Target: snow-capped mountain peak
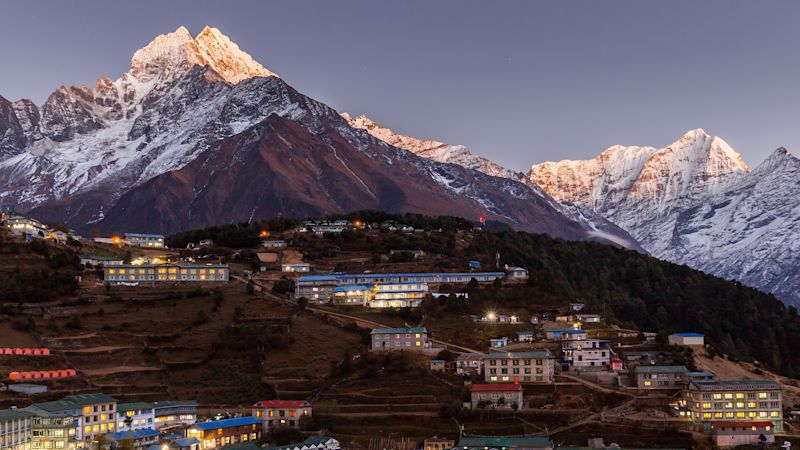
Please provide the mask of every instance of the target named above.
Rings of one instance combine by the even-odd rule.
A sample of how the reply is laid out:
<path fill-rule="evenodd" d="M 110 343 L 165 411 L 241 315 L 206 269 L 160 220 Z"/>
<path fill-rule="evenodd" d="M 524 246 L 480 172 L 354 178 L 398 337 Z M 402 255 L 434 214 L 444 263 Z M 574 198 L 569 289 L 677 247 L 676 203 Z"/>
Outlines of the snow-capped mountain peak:
<path fill-rule="evenodd" d="M 256 61 L 216 28 L 206 26 L 194 39 L 187 29 L 181 25 L 176 31 L 158 36 L 147 45 L 135 52 L 131 62 L 130 75 L 141 82 L 147 82 L 155 77 L 182 72 L 190 69 L 195 65 L 207 65 L 227 83 L 236 84 L 245 79 L 256 77 L 278 76 Z"/>

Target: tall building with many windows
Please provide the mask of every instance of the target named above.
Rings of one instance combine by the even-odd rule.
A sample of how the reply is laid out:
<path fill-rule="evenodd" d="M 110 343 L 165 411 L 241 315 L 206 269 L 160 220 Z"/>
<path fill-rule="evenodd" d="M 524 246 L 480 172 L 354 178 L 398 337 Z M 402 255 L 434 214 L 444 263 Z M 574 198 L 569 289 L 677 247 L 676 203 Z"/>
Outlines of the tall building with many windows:
<path fill-rule="evenodd" d="M 0 450 L 31 450 L 32 427 L 33 413 L 28 411 L 13 409 L 0 410 Z"/>
<path fill-rule="evenodd" d="M 705 428 L 710 428 L 712 423 L 728 421 L 743 422 L 743 421 L 756 422 L 771 421 L 774 427 L 772 431 L 779 432 L 783 430 L 782 402 L 782 387 L 778 383 L 771 380 L 736 380 L 734 381 L 693 381 L 689 383 L 684 391 L 680 404 L 686 411 L 686 415 L 693 420 L 703 424 Z"/>
<path fill-rule="evenodd" d="M 84 447 L 81 425 L 81 411 L 79 406 L 67 401 L 54 401 L 34 404 L 24 409 L 34 414 L 32 426 L 32 440 L 31 444 L 32 450 L 73 450 Z"/>
<path fill-rule="evenodd" d="M 530 352 L 508 352 L 496 351 L 482 356 L 483 368 L 485 381 L 491 383 L 552 383 L 554 376 L 554 362 L 552 354 L 547 350 Z"/>
<path fill-rule="evenodd" d="M 227 282 L 229 278 L 229 266 L 224 264 L 165 263 L 167 264 L 151 264 L 133 265 L 129 264 L 104 267 L 104 280 L 114 282 L 166 281 L 218 281 Z"/>
<path fill-rule="evenodd" d="M 98 435 L 116 431 L 116 408 L 118 403 L 116 399 L 105 394 L 99 393 L 92 394 L 81 394 L 68 396 L 63 399 L 79 407 L 82 420 L 82 426 L 83 438 L 86 440 L 91 440 Z"/>

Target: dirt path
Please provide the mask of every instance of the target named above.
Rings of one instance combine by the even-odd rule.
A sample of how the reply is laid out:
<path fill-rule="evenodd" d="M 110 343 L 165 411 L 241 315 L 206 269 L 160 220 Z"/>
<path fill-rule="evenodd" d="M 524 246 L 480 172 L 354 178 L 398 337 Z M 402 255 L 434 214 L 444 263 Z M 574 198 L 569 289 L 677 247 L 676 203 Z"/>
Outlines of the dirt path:
<path fill-rule="evenodd" d="M 71 349 L 66 349 L 60 350 L 64 353 L 102 353 L 125 349 L 129 349 L 138 348 L 133 346 L 97 346 L 99 347 L 94 347 Z"/>
<path fill-rule="evenodd" d="M 159 367 L 145 366 L 119 366 L 115 367 L 111 367 L 95 369 L 80 369 L 81 372 L 88 376 L 100 376 L 111 375 L 120 373 L 139 372 L 161 371 L 165 369 Z"/>

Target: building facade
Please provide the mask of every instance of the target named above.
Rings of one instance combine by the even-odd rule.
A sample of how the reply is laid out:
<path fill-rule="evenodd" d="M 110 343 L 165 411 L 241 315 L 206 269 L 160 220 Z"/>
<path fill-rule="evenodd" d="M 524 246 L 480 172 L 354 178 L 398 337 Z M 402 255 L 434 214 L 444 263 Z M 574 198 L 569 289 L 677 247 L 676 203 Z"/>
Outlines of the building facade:
<path fill-rule="evenodd" d="M 79 407 L 80 407 L 81 421 L 83 429 L 82 432 L 84 440 L 93 440 L 97 435 L 104 434 L 116 431 L 116 421 L 117 417 L 116 408 L 118 401 L 114 398 L 101 393 L 95 393 L 93 394 L 81 394 L 68 396 L 63 399 Z"/>
<path fill-rule="evenodd" d="M 229 278 L 229 267 L 225 264 L 168 263 L 164 264 L 121 265 L 105 267 L 103 269 L 105 281 L 114 282 L 165 281 L 221 282 L 227 282 Z"/>
<path fill-rule="evenodd" d="M 419 351 L 424 351 L 430 347 L 427 329 L 423 327 L 405 327 L 401 328 L 377 328 L 372 330 L 371 335 L 371 351 L 398 351 L 402 350 Z"/>
<path fill-rule="evenodd" d="M 299 277 L 296 282 L 295 293 L 296 297 L 305 297 L 312 301 L 323 303 L 330 302 L 333 298 L 334 289 L 341 286 L 371 286 L 385 284 L 403 284 L 424 283 L 428 285 L 453 284 L 465 284 L 474 279 L 480 283 L 490 283 L 497 279 L 504 279 L 505 272 L 468 272 L 466 273 L 392 273 L 341 274 L 319 275 L 309 275 Z"/>
<path fill-rule="evenodd" d="M 681 406 L 685 407 L 689 418 L 701 424 L 707 429 L 715 422 L 741 422 L 745 421 L 756 422 L 770 421 L 775 432 L 783 431 L 782 386 L 771 380 L 734 380 L 732 381 L 691 381 L 684 390 Z"/>
<path fill-rule="evenodd" d="M 700 346 L 704 345 L 704 335 L 697 333 L 675 333 L 668 336 L 668 342 L 670 345 L 691 346 L 695 345 Z"/>
<path fill-rule="evenodd" d="M 554 362 L 551 353 L 547 350 L 542 351 L 530 352 L 492 352 L 482 357 L 484 376 L 484 380 L 489 383 L 552 383 L 554 376 Z"/>
<path fill-rule="evenodd" d="M 470 389 L 471 397 L 471 405 L 472 409 L 494 408 L 507 408 L 516 410 L 523 407 L 523 389 L 521 385 L 517 384 L 473 384 Z"/>
<path fill-rule="evenodd" d="M 24 409 L 34 414 L 32 429 L 32 450 L 44 450 L 57 449 L 72 450 L 85 447 L 81 426 L 82 414 L 79 406 L 66 401 L 55 401 L 51 402 L 36 403 Z"/>
<path fill-rule="evenodd" d="M 152 248 L 165 248 L 164 238 L 165 239 L 163 235 L 155 234 L 126 233 L 125 233 L 125 244 L 129 246 Z"/>
<path fill-rule="evenodd" d="M 279 427 L 300 428 L 300 419 L 312 417 L 312 406 L 310 402 L 299 400 L 271 400 L 269 401 L 262 401 L 253 405 L 252 410 L 252 416 L 260 418 L 263 430 L 267 431 L 273 428 Z"/>
<path fill-rule="evenodd" d="M 178 429 L 187 426 L 191 426 L 197 422 L 197 403 L 193 400 L 179 400 L 175 401 L 162 401 L 153 403 L 155 429 L 162 431 L 173 429 Z"/>
<path fill-rule="evenodd" d="M 13 409 L 0 410 L 0 450 L 31 450 L 32 446 L 32 429 L 33 415 L 31 412 Z"/>
<path fill-rule="evenodd" d="M 117 431 L 129 431 L 155 428 L 155 416 L 153 403 L 139 402 L 134 403 L 121 403 L 117 405 L 118 418 L 117 421 Z"/>
<path fill-rule="evenodd" d="M 645 365 L 638 365 L 634 369 L 635 386 L 641 390 L 680 390 L 684 388 L 685 377 L 688 372 L 685 366 L 667 366 Z"/>
<path fill-rule="evenodd" d="M 589 367 L 608 367 L 612 356 L 607 340 L 595 339 L 585 339 L 581 340 L 566 340 L 562 341 L 562 357 L 565 368 L 575 368 L 577 369 Z"/>
<path fill-rule="evenodd" d="M 236 444 L 252 442 L 257 443 L 257 440 L 261 437 L 262 427 L 261 419 L 253 416 L 247 416 L 245 417 L 235 418 L 196 423 L 187 429 L 187 437 L 192 438 L 197 438 L 200 442 L 200 448 L 204 450 L 212 449 Z"/>

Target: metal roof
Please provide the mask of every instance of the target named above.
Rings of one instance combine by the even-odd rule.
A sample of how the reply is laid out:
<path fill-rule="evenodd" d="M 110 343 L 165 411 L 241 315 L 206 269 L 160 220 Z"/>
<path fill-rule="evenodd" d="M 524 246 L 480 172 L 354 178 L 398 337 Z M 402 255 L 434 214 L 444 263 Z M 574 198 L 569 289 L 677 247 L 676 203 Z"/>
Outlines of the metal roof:
<path fill-rule="evenodd" d="M 376 328 L 372 330 L 371 334 L 390 334 L 423 333 L 428 333 L 427 329 L 424 327 L 401 327 L 399 328 Z"/>
<path fill-rule="evenodd" d="M 504 352 L 500 351 L 487 354 L 482 356 L 482 359 L 542 359 L 551 358 L 552 354 L 547 350 L 542 351 L 524 352 Z"/>
<path fill-rule="evenodd" d="M 32 404 L 29 408 L 35 408 L 39 410 L 51 413 L 71 411 L 80 410 L 80 406 L 70 401 L 64 400 L 59 400 L 55 401 L 36 403 Z"/>
<path fill-rule="evenodd" d="M 151 428 L 144 429 L 140 429 L 127 431 L 121 431 L 107 434 L 108 437 L 113 440 L 134 439 L 138 439 L 157 436 L 161 433 Z"/>
<path fill-rule="evenodd" d="M 471 387 L 471 392 L 487 392 L 506 391 L 521 392 L 523 389 L 521 385 L 517 384 L 473 384 Z"/>
<path fill-rule="evenodd" d="M 700 391 L 715 391 L 738 390 L 783 390 L 782 386 L 777 382 L 770 380 L 726 380 L 728 381 L 712 380 L 704 381 L 700 380 L 692 381 L 692 385 L 697 387 Z"/>
<path fill-rule="evenodd" d="M 121 403 L 117 405 L 117 411 L 120 412 L 133 411 L 138 410 L 153 409 L 155 404 L 148 402 L 133 402 L 131 403 Z"/>
<path fill-rule="evenodd" d="M 93 393 L 91 394 L 80 394 L 67 396 L 62 400 L 65 400 L 81 406 L 104 403 L 116 403 L 119 401 L 112 397 L 102 393 Z"/>
<path fill-rule="evenodd" d="M 159 234 L 136 233 L 135 233 L 124 233 L 125 237 L 138 237 L 151 238 L 155 238 L 164 239 L 164 236 Z"/>
<path fill-rule="evenodd" d="M 249 425 L 260 424 L 261 422 L 259 418 L 251 416 L 246 416 L 244 417 L 234 418 L 205 422 L 197 422 L 192 427 L 207 431 L 208 430 L 213 430 L 223 428 L 240 426 Z"/>
<path fill-rule="evenodd" d="M 18 409 L 4 409 L 0 411 L 0 421 L 5 421 L 18 419 L 30 417 L 34 417 L 34 413 L 29 411 Z"/>
<path fill-rule="evenodd" d="M 634 370 L 636 374 L 637 373 L 687 373 L 688 369 L 684 366 L 669 366 L 647 365 L 644 366 L 636 366 Z"/>
<path fill-rule="evenodd" d="M 673 335 L 684 337 L 704 337 L 704 334 L 688 332 L 682 333 L 684 332 L 680 333 L 673 333 Z"/>
<path fill-rule="evenodd" d="M 458 442 L 457 447 L 464 448 L 514 448 L 518 447 L 531 448 L 553 448 L 553 442 L 547 438 L 535 437 L 461 437 Z"/>

